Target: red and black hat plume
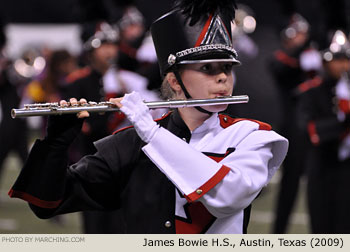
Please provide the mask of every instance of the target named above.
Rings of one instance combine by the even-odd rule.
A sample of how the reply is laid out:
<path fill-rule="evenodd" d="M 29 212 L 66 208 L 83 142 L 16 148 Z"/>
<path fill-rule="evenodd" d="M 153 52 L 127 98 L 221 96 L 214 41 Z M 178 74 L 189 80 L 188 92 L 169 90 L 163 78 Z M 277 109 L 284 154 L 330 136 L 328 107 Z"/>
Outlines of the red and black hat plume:
<path fill-rule="evenodd" d="M 219 13 L 224 16 L 231 20 L 235 19 L 235 9 L 237 9 L 237 6 L 234 0 L 177 0 L 175 3 L 175 8 L 178 8 L 183 15 L 190 19 L 189 23 L 191 26 L 197 23 L 205 14 L 210 15 L 217 13 Z"/>

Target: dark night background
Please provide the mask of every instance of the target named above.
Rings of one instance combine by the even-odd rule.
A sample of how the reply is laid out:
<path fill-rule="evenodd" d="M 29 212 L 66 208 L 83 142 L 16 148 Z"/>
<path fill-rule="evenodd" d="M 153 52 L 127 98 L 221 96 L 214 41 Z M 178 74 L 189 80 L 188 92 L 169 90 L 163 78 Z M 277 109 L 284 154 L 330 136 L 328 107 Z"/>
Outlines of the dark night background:
<path fill-rule="evenodd" d="M 120 14 L 120 8 L 129 3 L 134 3 L 142 12 L 146 17 L 149 24 L 150 22 L 171 8 L 174 0 L 75 0 L 62 0 L 58 1 L 36 0 L 12 0 L 10 1 L 0 0 L 0 15 L 3 22 L 20 23 L 71 23 L 82 22 L 98 18 L 116 19 Z M 293 0 L 289 1 L 275 0 L 239 0 L 236 2 L 246 4 L 254 10 L 259 25 L 266 25 L 276 27 L 283 27 L 287 21 L 288 15 L 296 11 L 307 18 L 311 24 L 317 25 L 315 32 L 318 32 L 326 27 L 333 28 L 335 27 L 347 29 L 350 21 L 350 17 L 349 13 L 350 5 L 349 1 L 343 0 Z"/>
<path fill-rule="evenodd" d="M 236 70 L 237 79 L 236 94 L 248 94 L 250 98 L 250 103 L 242 105 L 235 105 L 234 110 L 238 110 L 238 116 L 253 117 L 270 123 L 275 126 L 279 124 L 279 118 L 282 112 L 279 108 L 279 97 L 272 79 L 266 67 L 266 63 L 274 50 L 279 47 L 279 31 L 287 24 L 289 15 L 297 11 L 308 20 L 311 26 L 312 38 L 322 46 L 329 30 L 340 28 L 349 33 L 350 15 L 350 1 L 344 0 L 296 0 L 292 1 L 272 0 L 242 0 L 236 2 L 248 5 L 254 12 L 257 23 L 257 30 L 250 36 L 257 44 L 259 48 L 259 55 L 253 59 L 241 57 L 243 65 Z M 133 2 L 145 16 L 148 26 L 155 19 L 169 10 L 174 2 L 170 0 L 137 0 L 133 1 L 121 0 L 62 0 L 58 1 L 36 0 L 14 0 L 8 1 L 0 0 L 0 18 L 4 24 L 9 23 L 82 23 L 98 19 L 105 19 L 112 22 L 117 20 L 120 16 L 121 10 L 124 5 Z"/>

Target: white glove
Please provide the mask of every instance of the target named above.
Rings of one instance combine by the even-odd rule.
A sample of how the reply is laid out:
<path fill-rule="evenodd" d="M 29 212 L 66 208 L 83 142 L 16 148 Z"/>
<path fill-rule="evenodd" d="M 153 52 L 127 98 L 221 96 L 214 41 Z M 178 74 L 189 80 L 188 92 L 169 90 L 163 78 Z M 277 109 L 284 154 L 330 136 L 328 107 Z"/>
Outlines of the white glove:
<path fill-rule="evenodd" d="M 139 93 L 135 92 L 129 93 L 131 94 L 126 94 L 121 102 L 122 106 L 120 110 L 126 115 L 129 120 L 134 126 L 137 133 L 144 142 L 149 143 L 153 137 L 159 129 L 159 127 L 153 119 L 147 106 L 143 101 Z"/>

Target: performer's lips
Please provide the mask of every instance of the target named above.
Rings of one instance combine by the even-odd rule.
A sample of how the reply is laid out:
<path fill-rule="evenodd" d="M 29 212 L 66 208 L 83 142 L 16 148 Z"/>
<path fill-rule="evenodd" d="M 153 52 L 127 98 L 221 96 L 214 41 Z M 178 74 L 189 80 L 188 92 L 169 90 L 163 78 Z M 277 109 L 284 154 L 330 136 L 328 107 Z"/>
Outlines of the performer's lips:
<path fill-rule="evenodd" d="M 228 93 L 224 92 L 220 93 L 222 92 L 218 93 L 215 93 L 215 97 L 229 96 L 228 95 Z"/>

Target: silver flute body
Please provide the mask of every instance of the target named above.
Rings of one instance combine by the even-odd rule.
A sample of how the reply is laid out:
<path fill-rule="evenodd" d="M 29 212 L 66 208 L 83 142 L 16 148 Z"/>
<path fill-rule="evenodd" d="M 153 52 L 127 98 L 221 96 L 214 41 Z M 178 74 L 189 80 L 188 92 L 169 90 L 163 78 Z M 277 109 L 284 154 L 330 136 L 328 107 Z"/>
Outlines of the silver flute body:
<path fill-rule="evenodd" d="M 59 103 L 43 103 L 25 104 L 24 108 L 18 109 L 12 109 L 11 114 L 12 118 L 16 118 L 34 116 L 58 115 L 67 114 L 74 114 L 83 111 L 103 113 L 106 112 L 113 112 L 121 110 L 110 102 L 88 102 L 88 103 L 81 105 L 60 106 Z M 225 104 L 233 104 L 246 103 L 249 101 L 249 97 L 246 95 L 242 95 L 238 96 L 228 96 L 220 97 L 209 99 L 197 99 L 177 100 L 155 101 L 144 102 L 150 109 L 167 108 L 179 108 L 186 107 L 205 106 L 209 106 Z"/>

